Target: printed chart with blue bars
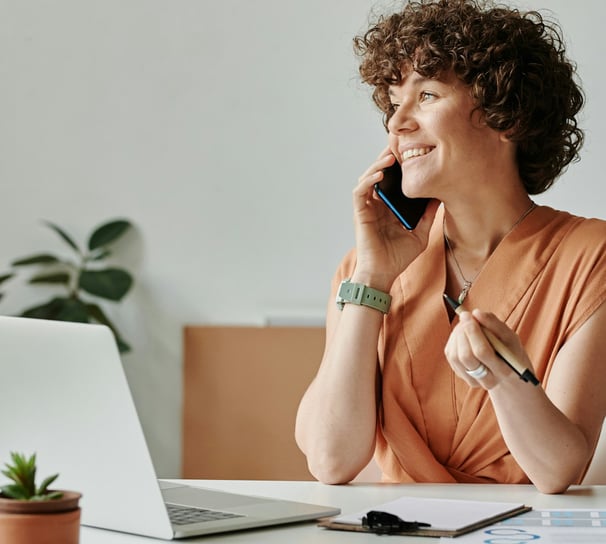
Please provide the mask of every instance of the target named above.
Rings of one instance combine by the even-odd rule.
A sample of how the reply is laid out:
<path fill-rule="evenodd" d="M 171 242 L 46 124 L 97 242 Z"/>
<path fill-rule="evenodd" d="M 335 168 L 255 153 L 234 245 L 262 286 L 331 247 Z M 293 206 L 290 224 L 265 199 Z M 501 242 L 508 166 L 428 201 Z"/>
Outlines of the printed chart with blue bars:
<path fill-rule="evenodd" d="M 606 510 L 583 509 L 558 510 L 554 509 L 536 509 L 508 519 L 493 525 L 456 538 L 457 544 L 570 544 L 574 543 L 583 544 L 606 543 Z M 441 538 L 439 544 L 450 544 L 452 539 Z"/>
<path fill-rule="evenodd" d="M 507 526 L 544 527 L 599 527 L 606 528 L 606 510 L 533 510 L 503 521 L 497 524 Z"/>

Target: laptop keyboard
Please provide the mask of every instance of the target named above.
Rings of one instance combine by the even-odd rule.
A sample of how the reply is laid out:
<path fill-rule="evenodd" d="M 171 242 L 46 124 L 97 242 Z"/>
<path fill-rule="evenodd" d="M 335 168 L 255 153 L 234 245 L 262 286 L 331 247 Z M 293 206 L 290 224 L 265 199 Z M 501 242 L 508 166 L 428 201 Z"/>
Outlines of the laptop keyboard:
<path fill-rule="evenodd" d="M 244 517 L 243 515 L 226 512 L 189 507 L 167 503 L 166 506 L 171 522 L 176 525 L 184 525 L 194 523 L 213 521 L 235 518 Z"/>

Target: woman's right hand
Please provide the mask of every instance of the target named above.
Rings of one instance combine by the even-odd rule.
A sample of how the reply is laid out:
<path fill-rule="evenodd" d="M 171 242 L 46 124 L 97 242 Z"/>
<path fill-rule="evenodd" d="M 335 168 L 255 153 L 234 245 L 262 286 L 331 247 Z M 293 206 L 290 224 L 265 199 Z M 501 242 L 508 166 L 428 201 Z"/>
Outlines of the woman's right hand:
<path fill-rule="evenodd" d="M 413 231 L 406 230 L 394 215 L 376 194 L 373 186 L 383 178 L 383 169 L 394 164 L 396 158 L 388 146 L 381 153 L 373 164 L 362 174 L 353 192 L 353 202 L 357 257 L 356 269 L 352 280 L 361 282 L 381 290 L 389 291 L 394 280 L 426 247 L 432 222 L 439 205 L 438 201 L 432 200 L 421 220 Z"/>

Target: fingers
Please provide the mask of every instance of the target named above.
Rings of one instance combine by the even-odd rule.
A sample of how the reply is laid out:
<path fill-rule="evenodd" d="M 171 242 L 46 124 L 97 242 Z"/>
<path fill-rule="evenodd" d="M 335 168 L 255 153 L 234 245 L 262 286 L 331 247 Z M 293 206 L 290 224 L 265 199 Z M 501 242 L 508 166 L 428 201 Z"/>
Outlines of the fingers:
<path fill-rule="evenodd" d="M 373 176 L 374 174 L 391 165 L 396 161 L 396 159 L 389 147 L 386 147 L 378 156 L 377 158 L 362 175 L 359 179 L 359 182 L 366 178 Z"/>
<path fill-rule="evenodd" d="M 374 190 L 374 185 L 383 179 L 383 170 L 394 163 L 397 160 L 388 147 L 380 153 L 378 157 L 359 178 L 358 182 L 353 191 L 353 203 L 354 211 L 362 223 L 374 221 L 378 217 L 387 215 L 384 209 L 378 205 L 379 200 Z"/>
<path fill-rule="evenodd" d="M 395 157 L 388 148 L 385 148 L 378 157 L 359 178 L 354 192 L 360 194 L 368 194 L 370 189 L 374 188 L 374 184 L 383 179 L 383 174 L 382 170 L 392 165 L 396 161 Z"/>
<path fill-rule="evenodd" d="M 471 313 L 475 320 L 483 327 L 489 330 L 503 342 L 507 345 L 514 346 L 521 349 L 521 345 L 517 336 L 509 327 L 501 321 L 492 313 L 474 309 Z"/>
<path fill-rule="evenodd" d="M 462 312 L 459 318 L 459 322 L 453 331 L 445 347 L 445 355 L 454 372 L 472 387 L 483 387 L 487 389 L 494 387 L 507 372 L 507 368 L 499 358 L 483 333 L 479 323 L 474 318 L 470 312 Z"/>
<path fill-rule="evenodd" d="M 400 222 L 396 216 L 377 194 L 373 186 L 383 179 L 383 169 L 399 163 L 388 147 L 381 152 L 377 158 L 362 175 L 353 191 L 354 224 L 357 252 L 357 265 L 380 275 L 384 278 L 392 280 L 410 264 L 427 245 L 429 232 L 439 203 L 432 201 L 420 223 L 414 231 L 408 231 Z"/>

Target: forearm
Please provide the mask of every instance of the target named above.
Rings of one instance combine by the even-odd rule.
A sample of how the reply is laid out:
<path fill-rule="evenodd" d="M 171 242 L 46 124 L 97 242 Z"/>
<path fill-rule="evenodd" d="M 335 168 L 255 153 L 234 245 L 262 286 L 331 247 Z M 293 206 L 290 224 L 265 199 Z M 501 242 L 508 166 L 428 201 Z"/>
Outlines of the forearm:
<path fill-rule="evenodd" d="M 327 346 L 319 372 L 302 399 L 297 416 L 295 436 L 298 444 L 307 457 L 309 468 L 314 476 L 323 482 L 337 483 L 349 481 L 368 463 L 374 451 L 377 416 L 378 337 L 383 321 L 383 314 L 375 309 L 347 303 L 342 312 L 330 307 L 327 317 Z M 362 175 L 353 191 L 353 202 L 356 245 L 355 263 L 346 269 L 353 272 L 350 280 L 387 293 L 396 277 L 426 248 L 430 230 L 439 205 L 439 201 L 432 201 L 414 231 L 406 231 L 375 193 L 374 184 L 383 178 L 382 169 L 394 164 L 395 158 L 389 145 Z"/>
<path fill-rule="evenodd" d="M 347 304 L 338 317 L 339 321 L 328 346 L 316 378 L 305 394 L 299 407 L 296 423 L 296 437 L 299 447 L 306 454 L 310 470 L 315 477 L 326 483 L 344 483 L 351 480 L 369 462 L 374 450 L 376 421 L 377 345 L 378 337 L 383 318 L 381 313 L 371 308 Z"/>
<path fill-rule="evenodd" d="M 565 491 L 568 486 L 576 482 L 585 467 L 591 451 L 590 446 L 580 428 L 569 420 L 550 400 L 541 387 L 535 387 L 522 381 L 513 373 L 509 378 L 503 380 L 489 391 L 502 434 L 509 449 L 519 465 L 542 493 L 559 493 Z"/>

